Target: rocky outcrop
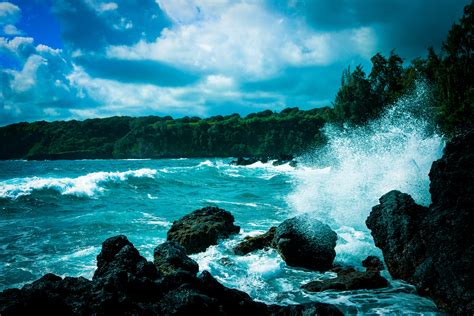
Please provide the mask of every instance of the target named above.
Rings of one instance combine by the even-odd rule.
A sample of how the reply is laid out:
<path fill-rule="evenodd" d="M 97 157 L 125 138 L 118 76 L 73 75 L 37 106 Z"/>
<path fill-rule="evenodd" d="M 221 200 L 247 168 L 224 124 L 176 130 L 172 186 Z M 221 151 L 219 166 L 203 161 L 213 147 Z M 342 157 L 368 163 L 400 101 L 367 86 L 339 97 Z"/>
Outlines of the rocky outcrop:
<path fill-rule="evenodd" d="M 337 234 L 327 225 L 306 215 L 303 215 L 286 220 L 277 227 L 273 241 L 275 247 L 285 262 L 290 266 L 304 268 L 317 271 L 325 271 L 331 268 L 335 255 L 335 249 L 337 238 Z"/>
<path fill-rule="evenodd" d="M 474 131 L 456 138 L 447 144 L 442 158 L 433 163 L 429 176 L 431 181 L 430 188 L 432 203 L 428 208 L 417 205 L 409 195 L 396 191 L 390 192 L 380 198 L 380 204 L 374 207 L 366 223 L 371 232 L 377 247 L 382 249 L 386 265 L 393 277 L 405 280 L 415 285 L 421 294 L 429 295 L 439 307 L 450 313 L 472 315 L 474 311 L 474 275 L 472 267 L 474 260 L 474 230 L 472 226 L 474 219 Z"/>
<path fill-rule="evenodd" d="M 256 236 L 252 237 L 248 236 L 240 243 L 234 248 L 234 253 L 238 255 L 244 255 L 254 251 L 266 248 L 270 248 L 274 246 L 273 241 L 276 231 L 276 227 L 271 227 L 266 233 Z"/>
<path fill-rule="evenodd" d="M 206 315 L 309 315 L 343 315 L 338 309 L 328 304 L 315 303 L 291 306 L 268 306 L 262 303 L 253 301 L 246 293 L 233 289 L 225 288 L 205 270 L 198 277 L 193 274 L 194 265 L 189 263 L 191 259 L 183 255 L 184 249 L 173 243 L 158 246 L 154 254 L 158 256 L 158 270 L 154 265 L 143 258 L 125 236 L 117 236 L 108 239 L 103 243 L 101 252 L 97 258 L 98 267 L 92 280 L 82 278 L 60 277 L 53 274 L 47 274 L 40 279 L 19 289 L 9 289 L 0 293 L 0 312 L 1 316 L 14 315 L 181 315 L 201 314 Z M 192 266 L 190 271 L 180 268 Z"/>
<path fill-rule="evenodd" d="M 250 158 L 238 157 L 237 159 L 230 162 L 231 165 L 244 166 L 252 165 L 253 164 L 257 162 L 266 163 L 267 163 L 271 160 L 275 160 L 272 163 L 273 166 L 277 166 L 289 163 L 290 166 L 295 167 L 297 166 L 297 162 L 292 155 L 286 155 L 282 154 L 282 155 L 271 156 L 257 157 L 248 157 Z"/>
<path fill-rule="evenodd" d="M 380 271 L 384 269 L 383 263 L 376 256 L 370 256 L 362 261 L 363 266 L 366 267 L 366 271 L 364 272 L 349 268 L 336 267 L 331 270 L 337 273 L 337 277 L 332 279 L 312 281 L 302 286 L 303 289 L 309 292 L 319 292 L 329 290 L 337 290 L 341 291 L 367 289 L 375 289 L 387 287 L 389 283 L 385 278 L 380 275 Z"/>
<path fill-rule="evenodd" d="M 385 268 L 382 261 L 377 257 L 375 256 L 368 256 L 367 258 L 362 261 L 362 266 L 366 268 L 366 270 L 371 271 L 369 270 L 376 271 L 381 271 L 385 269 Z"/>
<path fill-rule="evenodd" d="M 234 225 L 234 218 L 231 213 L 216 207 L 207 207 L 195 211 L 185 216 L 174 222 L 167 235 L 168 241 L 174 241 L 183 246 L 186 250 L 187 254 L 191 254 L 205 251 L 209 246 L 217 244 L 219 239 L 227 238 L 231 235 L 239 232 L 241 227 Z"/>
<path fill-rule="evenodd" d="M 186 249 L 180 245 L 175 242 L 168 241 L 156 247 L 154 251 L 154 265 L 165 275 L 174 274 L 180 271 L 191 273 L 193 275 L 197 275 L 195 274 L 199 271 L 199 267 L 197 263 L 186 255 Z"/>

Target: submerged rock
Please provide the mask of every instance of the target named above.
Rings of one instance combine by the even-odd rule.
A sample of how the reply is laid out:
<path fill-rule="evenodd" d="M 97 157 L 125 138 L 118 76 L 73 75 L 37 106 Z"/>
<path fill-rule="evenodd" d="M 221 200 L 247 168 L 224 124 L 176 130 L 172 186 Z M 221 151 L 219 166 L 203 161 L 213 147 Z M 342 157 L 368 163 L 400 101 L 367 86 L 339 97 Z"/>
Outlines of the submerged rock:
<path fill-rule="evenodd" d="M 329 290 L 337 290 L 341 291 L 365 289 L 375 289 L 387 287 L 389 284 L 387 280 L 380 275 L 379 271 L 371 270 L 363 272 L 352 269 L 343 269 L 338 272 L 336 278 L 318 281 L 312 281 L 302 286 L 303 289 L 310 292 L 317 292 Z"/>
<path fill-rule="evenodd" d="M 189 272 L 194 275 L 199 271 L 199 267 L 197 263 L 186 255 L 186 249 L 177 243 L 172 241 L 168 241 L 156 247 L 154 251 L 154 263 L 158 270 L 165 275 L 177 273 L 179 271 Z"/>
<path fill-rule="evenodd" d="M 184 249 L 171 241 L 159 246 L 156 251 L 158 265 L 165 274 L 160 276 L 154 265 L 143 258 L 125 236 L 117 236 L 108 239 L 103 243 L 101 252 L 98 257 L 98 267 L 92 281 L 84 278 L 62 278 L 53 274 L 47 274 L 40 279 L 19 289 L 10 289 L 0 292 L 0 312 L 1 316 L 14 315 L 175 315 L 191 315 L 195 314 L 214 315 L 342 315 L 335 307 L 325 304 L 315 303 L 292 306 L 268 306 L 262 303 L 253 301 L 247 293 L 227 288 L 221 284 L 204 270 L 198 278 L 191 272 L 196 270 L 192 260 L 184 254 Z"/>
<path fill-rule="evenodd" d="M 420 293 L 428 295 L 433 298 L 438 307 L 454 314 L 472 315 L 474 311 L 474 275 L 472 267 L 474 260 L 474 230 L 472 226 L 474 219 L 474 131 L 454 139 L 446 145 L 443 157 L 432 165 L 429 176 L 431 181 L 430 188 L 432 203 L 428 208 L 417 205 L 409 195 L 396 191 L 391 191 L 380 198 L 380 204 L 374 207 L 366 222 L 367 226 L 371 231 L 376 246 L 382 249 L 388 270 L 394 278 L 402 279 L 415 285 Z"/>
<path fill-rule="evenodd" d="M 251 237 L 249 236 L 245 237 L 244 241 L 238 244 L 234 249 L 235 254 L 240 255 L 244 255 L 256 250 L 273 247 L 273 241 L 276 231 L 276 227 L 272 227 L 265 233 L 257 236 Z"/>
<path fill-rule="evenodd" d="M 331 268 L 334 259 L 336 254 L 335 249 L 337 238 L 337 234 L 327 225 L 306 215 L 303 215 L 286 220 L 277 227 L 273 241 L 275 247 L 283 259 L 289 266 L 298 267 L 319 271 L 325 271 Z"/>
<path fill-rule="evenodd" d="M 198 253 L 206 250 L 209 246 L 217 244 L 218 240 L 229 237 L 230 235 L 238 233 L 241 230 L 239 226 L 234 225 L 234 218 L 231 213 L 222 209 L 215 207 L 207 207 L 195 211 L 185 216 L 174 222 L 167 235 L 167 240 L 177 242 L 185 248 L 188 254 Z"/>

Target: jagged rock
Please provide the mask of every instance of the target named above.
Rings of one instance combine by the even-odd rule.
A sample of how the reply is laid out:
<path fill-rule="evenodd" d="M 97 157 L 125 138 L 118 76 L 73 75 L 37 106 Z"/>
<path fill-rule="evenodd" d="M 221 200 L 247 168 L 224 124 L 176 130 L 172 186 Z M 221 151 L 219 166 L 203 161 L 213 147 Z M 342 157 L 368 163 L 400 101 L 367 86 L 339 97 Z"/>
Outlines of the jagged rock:
<path fill-rule="evenodd" d="M 265 233 L 257 236 L 251 237 L 249 236 L 245 237 L 244 241 L 238 244 L 234 249 L 235 254 L 240 255 L 244 255 L 256 250 L 258 250 L 266 248 L 273 247 L 273 241 L 276 231 L 276 227 L 272 227 Z"/>
<path fill-rule="evenodd" d="M 174 274 L 178 271 L 183 271 L 188 272 L 194 275 L 199 271 L 199 267 L 197 263 L 186 255 L 186 249 L 177 243 L 172 241 L 168 241 L 156 247 L 154 251 L 154 264 L 162 274 L 166 275 L 170 274 Z"/>
<path fill-rule="evenodd" d="M 382 262 L 378 257 L 374 256 L 368 256 L 367 258 L 362 261 L 362 266 L 366 268 L 367 270 L 380 271 L 384 270 L 385 268 Z"/>
<path fill-rule="evenodd" d="M 329 290 L 337 290 L 341 291 L 365 289 L 374 289 L 386 287 L 389 285 L 388 281 L 380 275 L 379 271 L 370 270 L 363 272 L 352 269 L 343 270 L 338 271 L 336 278 L 319 281 L 312 281 L 302 286 L 303 289 L 310 292 L 317 292 Z"/>
<path fill-rule="evenodd" d="M 318 316 L 316 315 L 325 316 L 342 316 L 343 314 L 341 311 L 332 305 L 323 303 L 315 302 L 311 302 L 313 303 L 308 303 L 296 305 L 281 306 L 277 305 L 272 305 L 269 307 L 270 315 L 275 316 Z"/>
<path fill-rule="evenodd" d="M 211 245 L 216 245 L 219 239 L 227 238 L 231 235 L 239 232 L 241 227 L 234 225 L 234 218 L 231 213 L 222 209 L 215 207 L 206 207 L 195 211 L 174 222 L 167 235 L 167 240 L 177 242 L 185 248 L 188 254 L 196 253 L 204 251 Z"/>
<path fill-rule="evenodd" d="M 300 267 L 312 270 L 321 271 L 325 271 L 331 268 L 335 255 L 335 249 L 337 238 L 337 234 L 327 225 L 306 215 L 303 215 L 286 220 L 277 227 L 274 238 L 273 243 L 281 256 L 289 266 Z"/>
<path fill-rule="evenodd" d="M 160 277 L 153 264 L 144 260 L 125 236 L 116 236 L 106 240 L 98 257 L 98 268 L 92 281 L 82 278 L 62 278 L 52 274 L 48 274 L 38 280 L 19 289 L 10 289 L 0 292 L 0 312 L 1 316 L 14 315 L 179 315 L 203 314 L 208 315 L 300 315 L 318 314 L 325 315 L 340 315 L 335 307 L 318 303 L 287 307 L 269 306 L 252 300 L 248 294 L 234 289 L 226 288 L 205 271 L 198 277 L 187 271 L 187 265 L 182 269 L 182 261 L 189 262 L 190 258 L 183 259 L 183 249 L 171 242 L 162 247 L 158 246 L 159 267 L 167 266 L 166 271 L 175 269 L 175 263 L 169 258 L 174 258 L 174 252 L 178 251 L 179 262 L 175 272 Z"/>
<path fill-rule="evenodd" d="M 97 269 L 94 274 L 93 279 L 104 277 L 116 276 L 122 273 L 130 273 L 139 276 L 147 277 L 155 279 L 159 276 L 155 266 L 142 257 L 137 250 L 124 234 L 118 236 L 112 237 L 103 242 L 101 251 L 97 257 Z"/>
<path fill-rule="evenodd" d="M 441 309 L 453 314 L 468 315 L 474 314 L 474 275 L 472 267 L 474 260 L 474 231 L 471 226 L 474 221 L 474 132 L 470 132 L 454 139 L 446 145 L 443 157 L 432 165 L 429 176 L 431 181 L 430 188 L 432 203 L 428 208 L 417 205 L 409 195 L 394 190 L 381 197 L 380 204 L 374 207 L 366 222 L 367 226 L 371 231 L 376 246 L 382 249 L 387 268 L 393 277 L 402 279 L 415 285 L 420 293 L 429 295 Z"/>

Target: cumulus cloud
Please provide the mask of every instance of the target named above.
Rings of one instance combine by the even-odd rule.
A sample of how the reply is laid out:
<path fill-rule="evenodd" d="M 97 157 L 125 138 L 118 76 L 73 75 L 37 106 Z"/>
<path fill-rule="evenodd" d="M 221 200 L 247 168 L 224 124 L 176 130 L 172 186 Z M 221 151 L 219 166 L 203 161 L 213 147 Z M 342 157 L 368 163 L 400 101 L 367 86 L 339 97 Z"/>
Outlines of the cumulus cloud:
<path fill-rule="evenodd" d="M 180 11 L 176 9 L 177 3 L 161 0 L 160 4 L 173 21 L 180 21 L 171 28 L 165 28 L 153 43 L 141 40 L 133 46 L 122 45 L 110 46 L 106 52 L 109 57 L 138 60 L 145 59 L 165 62 L 205 73 L 217 72 L 240 78 L 245 78 L 253 80 L 267 78 L 290 66 L 303 66 L 326 65 L 355 54 L 366 55 L 374 49 L 376 40 L 375 35 L 368 27 L 328 32 L 318 32 L 309 28 L 301 21 L 270 12 L 260 3 L 233 2 L 226 5 L 203 6 L 199 3 L 187 6 L 188 10 Z"/>
<path fill-rule="evenodd" d="M 116 115 L 208 115 L 250 112 L 268 108 L 278 110 L 288 106 L 307 108 L 329 105 L 339 87 L 341 71 L 348 66 L 364 65 L 370 71 L 370 57 L 377 52 L 388 53 L 393 47 L 406 58 L 422 54 L 428 46 L 440 44 L 451 25 L 460 15 L 467 0 L 437 0 L 435 5 L 428 1 L 374 0 L 320 0 L 316 1 L 242 0 L 52 0 L 52 10 L 60 25 L 62 44 L 61 48 L 44 45 L 23 31 L 23 17 L 35 8 L 36 0 L 20 6 L 7 2 L 0 2 L 0 59 L 8 58 L 0 72 L 0 124 L 24 120 L 82 118 Z"/>
<path fill-rule="evenodd" d="M 21 9 L 16 5 L 9 2 L 0 2 L 0 34 L 11 36 L 23 34 L 15 25 L 20 18 L 21 14 Z"/>

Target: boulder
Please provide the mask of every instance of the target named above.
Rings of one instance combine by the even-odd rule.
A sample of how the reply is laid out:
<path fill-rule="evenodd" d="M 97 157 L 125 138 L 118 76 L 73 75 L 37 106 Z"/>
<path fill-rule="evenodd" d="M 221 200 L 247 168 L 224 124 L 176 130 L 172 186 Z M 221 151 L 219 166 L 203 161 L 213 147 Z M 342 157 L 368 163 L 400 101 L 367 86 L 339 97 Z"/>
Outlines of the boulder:
<path fill-rule="evenodd" d="M 183 246 L 188 254 L 198 253 L 206 250 L 209 246 L 217 244 L 219 239 L 227 238 L 231 235 L 237 233 L 241 230 L 239 226 L 234 225 L 234 218 L 231 213 L 217 207 L 207 207 L 195 211 L 185 216 L 174 222 L 167 234 L 167 240 L 176 242 Z"/>
<path fill-rule="evenodd" d="M 186 255 L 186 249 L 177 243 L 172 241 L 168 241 L 156 247 L 154 251 L 154 263 L 156 267 L 162 274 L 166 275 L 170 274 L 174 274 L 180 271 L 188 272 L 194 275 L 199 271 L 199 267 L 197 263 Z"/>
<path fill-rule="evenodd" d="M 249 236 L 245 237 L 244 241 L 238 244 L 234 249 L 234 253 L 238 255 L 244 255 L 257 250 L 273 247 L 273 241 L 276 231 L 276 227 L 271 227 L 266 233 L 253 237 Z"/>
<path fill-rule="evenodd" d="M 253 157 L 248 158 L 238 157 L 237 160 L 231 161 L 230 165 L 245 166 L 251 165 L 253 164 L 259 161 L 260 161 L 260 159 Z M 268 161 L 267 159 L 266 161 Z"/>
<path fill-rule="evenodd" d="M 375 256 L 368 256 L 367 258 L 362 261 L 362 266 L 366 268 L 369 272 L 370 270 L 377 271 L 381 271 L 385 269 L 385 268 L 382 261 L 377 257 Z"/>
<path fill-rule="evenodd" d="M 393 278 L 402 279 L 415 285 L 420 293 L 430 296 L 440 308 L 452 314 L 467 315 L 474 315 L 474 275 L 472 267 L 474 260 L 474 231 L 471 226 L 474 221 L 474 202 L 474 131 L 450 140 L 446 146 L 442 158 L 433 163 L 429 175 L 431 181 L 430 190 L 432 203 L 428 208 L 417 205 L 409 195 L 396 191 L 390 192 L 380 198 L 380 205 L 374 206 L 366 222 L 367 226 L 371 231 L 376 246 L 382 249 L 386 265 Z"/>
<path fill-rule="evenodd" d="M 304 268 L 317 271 L 325 271 L 331 268 L 334 259 L 336 254 L 335 249 L 337 238 L 337 234 L 327 225 L 306 215 L 302 215 L 284 221 L 284 222 L 277 227 L 273 241 L 275 247 L 285 262 L 290 266 Z"/>
<path fill-rule="evenodd" d="M 158 278 L 158 273 L 154 265 L 149 262 L 143 257 L 139 253 L 137 249 L 133 245 L 124 235 L 121 235 L 109 238 L 103 242 L 101 251 L 97 257 L 97 268 L 92 279 L 112 277 L 120 274 L 127 273 L 139 276 L 148 277 L 152 279 Z"/>

